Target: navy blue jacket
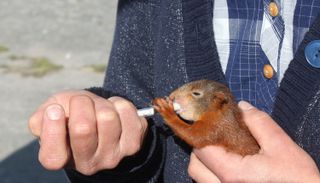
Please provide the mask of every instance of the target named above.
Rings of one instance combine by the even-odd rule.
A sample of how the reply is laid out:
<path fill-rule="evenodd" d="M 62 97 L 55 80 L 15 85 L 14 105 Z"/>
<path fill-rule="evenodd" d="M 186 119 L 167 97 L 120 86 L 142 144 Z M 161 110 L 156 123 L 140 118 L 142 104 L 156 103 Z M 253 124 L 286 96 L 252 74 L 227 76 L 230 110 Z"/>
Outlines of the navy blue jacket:
<path fill-rule="evenodd" d="M 167 95 L 174 89 L 187 82 L 199 79 L 210 79 L 225 83 L 225 77 L 221 68 L 214 39 L 212 20 L 212 2 L 207 0 L 185 1 L 181 2 L 169 0 L 158 1 L 154 0 L 147 1 L 143 0 L 120 0 L 119 4 L 114 41 L 107 72 L 103 88 L 92 88 L 91 91 L 106 98 L 115 95 L 122 96 L 130 100 L 138 107 L 146 107 L 153 98 Z M 319 151 L 320 147 L 320 69 L 314 68 L 307 63 L 304 54 L 304 48 L 311 40 L 320 39 L 320 16 L 318 16 L 299 47 L 294 58 L 290 64 L 280 85 L 274 107 L 272 116 L 300 146 L 306 150 L 314 159 L 319 167 L 320 163 Z M 136 156 L 125 158 L 116 169 L 102 171 L 92 176 L 85 176 L 73 170 L 67 169 L 67 174 L 72 182 L 166 182 L 171 183 L 180 182 L 184 183 L 193 182 L 187 174 L 187 170 L 191 148 L 173 136 L 172 132 L 165 126 L 159 115 L 149 120 L 149 131 L 142 150 Z"/>

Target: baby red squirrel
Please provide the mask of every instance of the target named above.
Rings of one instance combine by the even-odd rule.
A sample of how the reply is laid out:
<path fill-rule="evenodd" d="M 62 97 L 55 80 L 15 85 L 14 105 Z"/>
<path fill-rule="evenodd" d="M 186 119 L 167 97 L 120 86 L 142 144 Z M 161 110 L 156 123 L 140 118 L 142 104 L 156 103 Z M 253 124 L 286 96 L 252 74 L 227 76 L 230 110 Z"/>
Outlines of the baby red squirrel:
<path fill-rule="evenodd" d="M 224 147 L 227 151 L 237 153 L 243 156 L 250 155 L 258 153 L 260 149 L 258 144 L 249 131 L 242 118 L 242 114 L 229 89 L 225 85 L 209 80 L 201 80 L 192 82 L 186 84 L 172 92 L 168 99 L 158 98 L 154 99 L 153 103 L 155 108 L 165 120 L 167 125 L 171 128 L 176 135 L 194 148 L 201 148 L 208 145 L 216 145 Z M 175 112 L 173 106 L 173 102 L 178 103 L 181 109 Z M 192 121 L 192 125 L 182 120 Z"/>

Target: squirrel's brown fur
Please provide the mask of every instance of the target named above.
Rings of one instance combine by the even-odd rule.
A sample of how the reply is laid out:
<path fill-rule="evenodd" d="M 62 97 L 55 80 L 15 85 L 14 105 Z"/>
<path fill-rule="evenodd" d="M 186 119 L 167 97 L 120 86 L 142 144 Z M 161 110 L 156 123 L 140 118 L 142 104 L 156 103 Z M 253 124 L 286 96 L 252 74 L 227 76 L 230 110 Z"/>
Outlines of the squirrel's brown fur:
<path fill-rule="evenodd" d="M 219 83 L 209 80 L 199 80 L 184 85 L 170 94 L 169 99 L 158 98 L 153 101 L 155 107 L 175 134 L 193 147 L 197 148 L 201 148 L 208 145 L 216 145 L 224 147 L 228 151 L 240 154 L 244 156 L 254 154 L 259 152 L 259 146 L 249 131 L 242 118 L 241 112 L 230 91 L 227 87 Z M 176 113 L 173 108 L 172 102 L 178 103 L 182 108 Z M 188 124 L 180 118 L 193 122 L 192 124 Z"/>

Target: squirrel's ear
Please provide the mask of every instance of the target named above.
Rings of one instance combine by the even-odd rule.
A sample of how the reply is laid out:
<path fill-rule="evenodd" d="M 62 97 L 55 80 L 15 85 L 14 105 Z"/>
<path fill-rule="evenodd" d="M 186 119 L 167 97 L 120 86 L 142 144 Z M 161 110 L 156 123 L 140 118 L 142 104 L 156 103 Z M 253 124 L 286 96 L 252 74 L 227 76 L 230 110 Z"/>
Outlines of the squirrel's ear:
<path fill-rule="evenodd" d="M 222 105 L 228 103 L 229 101 L 228 97 L 222 92 L 215 92 L 214 96 L 214 100 Z"/>

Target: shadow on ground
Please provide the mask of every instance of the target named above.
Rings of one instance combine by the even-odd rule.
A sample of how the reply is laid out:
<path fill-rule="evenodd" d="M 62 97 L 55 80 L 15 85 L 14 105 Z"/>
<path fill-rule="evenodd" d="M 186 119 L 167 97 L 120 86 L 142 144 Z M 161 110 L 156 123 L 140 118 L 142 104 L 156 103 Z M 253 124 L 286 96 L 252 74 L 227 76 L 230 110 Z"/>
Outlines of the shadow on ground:
<path fill-rule="evenodd" d="M 48 171 L 43 168 L 38 161 L 37 157 L 39 146 L 37 141 L 32 141 L 32 142 L 14 153 L 2 161 L 0 163 L 0 171 L 1 183 L 31 183 L 29 182 L 38 183 L 69 183 L 63 171 Z"/>

